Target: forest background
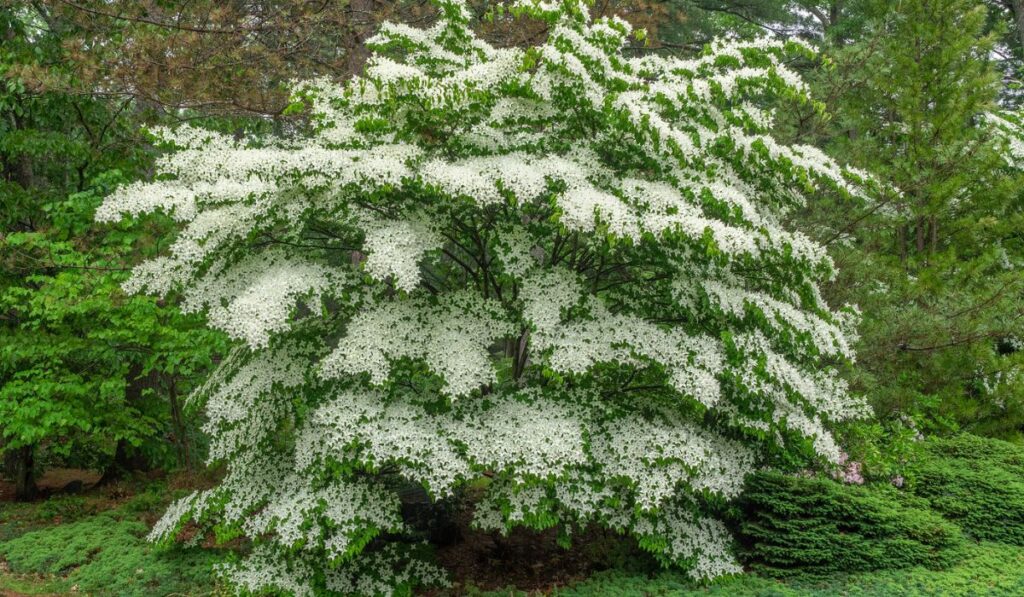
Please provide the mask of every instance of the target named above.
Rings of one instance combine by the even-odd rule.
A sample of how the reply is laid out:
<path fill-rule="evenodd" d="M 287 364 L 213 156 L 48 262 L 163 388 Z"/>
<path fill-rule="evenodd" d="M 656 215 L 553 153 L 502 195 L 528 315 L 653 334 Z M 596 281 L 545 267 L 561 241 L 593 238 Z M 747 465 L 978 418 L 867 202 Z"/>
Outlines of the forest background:
<path fill-rule="evenodd" d="M 201 317 L 179 313 L 174 300 L 125 295 L 120 287 L 132 266 L 165 250 L 176 229 L 172 218 L 158 215 L 119 224 L 94 224 L 95 208 L 117 186 L 150 177 L 159 148 L 145 130 L 159 125 L 198 124 L 241 137 L 257 133 L 284 134 L 307 127 L 308 112 L 288 100 L 288 82 L 322 75 L 340 81 L 360 71 L 368 53 L 363 43 L 384 19 L 423 25 L 436 17 L 429 2 L 282 0 L 247 2 L 152 0 L 0 1 L 0 453 L 3 457 L 3 499 L 34 503 L 32 511 L 11 505 L 7 540 L 43 523 L 50 531 L 101 509 L 71 486 L 40 483 L 49 470 L 93 471 L 84 481 L 119 508 L 129 496 L 150 496 L 132 507 L 158 515 L 165 495 L 217 476 L 205 463 L 201 406 L 185 399 L 230 348 L 231 341 L 205 327 Z M 868 397 L 875 416 L 841 430 L 848 464 L 842 471 L 821 471 L 836 487 L 778 488 L 789 481 L 762 479 L 763 487 L 825 495 L 852 485 L 916 485 L 915 493 L 927 499 L 928 475 L 964 480 L 967 468 L 933 472 L 928 455 L 943 454 L 942 461 L 998 461 L 999 472 L 986 499 L 1017 509 L 1006 516 L 1024 528 L 1024 495 L 1015 445 L 1024 442 L 1024 140 L 1017 117 L 1024 66 L 1024 0 L 832 0 L 679 0 L 667 2 L 610 0 L 593 5 L 593 15 L 618 15 L 649 34 L 628 48 L 634 54 L 694 55 L 715 37 L 798 36 L 819 46 L 819 58 L 794 63 L 826 110 L 801 103 L 779 107 L 780 141 L 810 144 L 891 184 L 896 191 L 871 204 L 820 199 L 791 214 L 791 225 L 827 246 L 840 274 L 824 290 L 830 305 L 857 304 L 862 314 L 857 362 L 844 371 L 853 391 Z M 481 34 L 497 46 L 535 44 L 547 34 L 543 23 L 488 18 L 494 2 L 473 2 Z M 754 530 L 749 531 L 750 567 L 773 569 Z M 979 505 L 942 507 L 933 496 L 932 507 L 954 519 L 968 519 Z M 51 561 L 22 569 L 56 575 L 58 585 L 72 573 Z M 18 551 L 0 551 L 16 570 Z M 772 498 L 755 509 L 770 512 Z M 963 485 L 977 492 L 982 480 Z"/>

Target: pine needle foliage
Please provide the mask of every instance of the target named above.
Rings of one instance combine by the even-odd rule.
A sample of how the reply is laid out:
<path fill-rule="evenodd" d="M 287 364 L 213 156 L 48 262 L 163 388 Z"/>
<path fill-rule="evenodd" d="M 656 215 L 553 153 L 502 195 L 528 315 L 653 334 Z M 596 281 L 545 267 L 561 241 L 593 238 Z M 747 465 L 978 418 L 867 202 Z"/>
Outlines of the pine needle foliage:
<path fill-rule="evenodd" d="M 793 476 L 775 472 L 763 472 L 750 477 L 740 505 L 743 515 L 738 534 L 743 546 L 743 557 L 754 570 L 773 576 L 808 576 L 905 568 L 919 566 L 935 569 L 952 567 L 961 556 L 964 540 L 959 528 L 929 509 L 927 501 L 888 487 L 865 487 L 846 485 L 828 479 Z"/>
<path fill-rule="evenodd" d="M 1020 545 L 1024 545 L 1024 448 L 1001 440 L 963 434 L 955 437 L 930 439 L 923 445 L 923 454 L 912 463 L 908 475 L 912 491 L 930 502 L 932 508 L 961 526 L 965 532 L 976 539 Z"/>

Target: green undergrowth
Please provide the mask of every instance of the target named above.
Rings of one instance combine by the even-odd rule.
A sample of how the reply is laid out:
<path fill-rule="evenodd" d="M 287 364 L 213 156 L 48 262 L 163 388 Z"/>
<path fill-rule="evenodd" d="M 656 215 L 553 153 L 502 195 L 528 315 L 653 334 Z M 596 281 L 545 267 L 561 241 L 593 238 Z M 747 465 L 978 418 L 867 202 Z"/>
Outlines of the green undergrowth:
<path fill-rule="evenodd" d="M 162 510 L 167 498 L 155 501 L 162 492 L 158 489 L 141 493 L 134 498 L 111 508 L 94 499 L 76 496 L 49 500 L 38 504 L 3 506 L 0 516 L 0 593 L 11 592 L 30 595 L 77 594 L 102 596 L 141 597 L 160 595 L 213 595 L 218 589 L 213 577 L 213 564 L 221 558 L 215 550 L 159 548 L 144 540 L 149 528 L 147 518 Z"/>
<path fill-rule="evenodd" d="M 828 596 L 1024 595 L 1024 487 L 1019 480 L 1024 473 L 1024 450 L 1010 444 L 966 436 L 927 441 L 908 471 L 908 486 L 901 490 L 880 483 L 859 488 L 834 481 L 764 472 L 750 477 L 743 498 L 736 503 L 730 523 L 738 538 L 737 553 L 748 574 L 720 579 L 708 585 L 693 582 L 683 572 L 659 569 L 626 544 L 578 544 L 579 556 L 596 568 L 609 568 L 575 584 L 543 593 L 564 597 L 729 596 L 821 597 Z M 166 482 L 144 482 L 133 486 L 101 490 L 29 504 L 0 504 L 0 595 L 201 596 L 228 593 L 214 578 L 212 567 L 232 549 L 159 548 L 144 540 L 150 526 L 179 491 L 169 490 Z M 461 586 L 450 595 L 528 595 L 513 589 L 492 592 Z"/>
<path fill-rule="evenodd" d="M 570 587 L 554 590 L 550 594 L 559 597 L 654 597 L 658 596 L 691 597 L 710 595 L 725 597 L 831 597 L 839 595 L 853 597 L 928 597 L 937 596 L 950 597 L 987 595 L 995 597 L 1024 595 L 1024 548 L 996 543 L 970 543 L 958 564 L 946 570 L 936 571 L 921 567 L 854 574 L 839 574 L 813 579 L 775 579 L 754 574 L 749 574 L 720 579 L 706 586 L 695 583 L 681 572 L 665 571 L 649 575 L 612 570 L 604 571 Z M 494 597 L 519 597 L 531 594 L 508 589 L 497 591 L 468 591 L 470 595 Z"/>
<path fill-rule="evenodd" d="M 42 527 L 43 523 L 36 515 L 36 506 L 32 504 L 10 503 L 0 503 L 0 545 L 9 540 L 19 536 L 27 532 Z"/>

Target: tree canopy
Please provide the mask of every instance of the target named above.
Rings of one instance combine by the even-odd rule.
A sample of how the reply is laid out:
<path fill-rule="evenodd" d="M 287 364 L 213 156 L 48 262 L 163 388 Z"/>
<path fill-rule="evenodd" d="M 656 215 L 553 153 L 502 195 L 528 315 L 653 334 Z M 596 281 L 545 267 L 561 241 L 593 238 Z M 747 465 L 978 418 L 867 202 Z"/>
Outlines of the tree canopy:
<path fill-rule="evenodd" d="M 839 460 L 840 452 L 827 425 L 866 414 L 865 403 L 849 394 L 835 367 L 850 359 L 855 312 L 833 310 L 821 299 L 819 286 L 835 273 L 824 248 L 780 223 L 780 217 L 817 192 L 868 198 L 875 184 L 862 172 L 843 168 L 812 147 L 779 145 L 771 136 L 773 101 L 809 101 L 805 84 L 783 59 L 809 50 L 799 42 L 717 42 L 695 59 L 622 56 L 632 28 L 619 18 L 591 20 L 584 5 L 524 3 L 515 9 L 550 24 L 546 42 L 531 48 L 494 48 L 474 35 L 464 3 L 444 1 L 436 24 L 426 30 L 388 22 L 373 39 L 366 73 L 341 87 L 319 79 L 296 88 L 316 114 L 313 134 L 241 140 L 189 126 L 159 132 L 178 149 L 159 159 L 157 181 L 126 186 L 108 197 L 96 215 L 103 221 L 160 209 L 185 224 L 168 254 L 137 266 L 126 289 L 182 293 L 184 310 L 206 312 L 209 322 L 242 343 L 205 386 L 212 461 L 226 460 L 230 471 L 219 487 L 182 499 L 152 533 L 171 538 L 186 520 L 225 525 L 258 541 L 252 557 L 227 574 L 249 591 L 273 587 L 298 592 L 365 590 L 369 581 L 401 585 L 429 571 L 389 549 L 357 555 L 379 533 L 400 531 L 399 501 L 380 476 L 391 470 L 442 497 L 484 474 L 490 479 L 487 496 L 477 507 L 476 523 L 485 529 L 595 522 L 639 537 L 644 548 L 705 578 L 736 571 L 726 528 L 706 513 L 707 502 L 737 496 L 747 473 L 761 464 L 791 458 Z M 365 573 L 383 567 L 394 572 L 382 581 Z"/>

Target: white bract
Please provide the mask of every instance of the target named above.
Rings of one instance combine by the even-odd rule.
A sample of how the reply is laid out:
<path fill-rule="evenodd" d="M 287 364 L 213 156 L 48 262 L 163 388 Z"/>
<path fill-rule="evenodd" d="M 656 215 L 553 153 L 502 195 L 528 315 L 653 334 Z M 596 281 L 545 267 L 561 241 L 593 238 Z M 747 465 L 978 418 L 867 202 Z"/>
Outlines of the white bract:
<path fill-rule="evenodd" d="M 623 53 L 631 28 L 618 18 L 591 22 L 577 2 L 520 4 L 518 9 L 551 23 L 548 38 L 539 48 L 495 49 L 469 31 L 470 14 L 460 0 L 438 0 L 439 21 L 427 30 L 389 23 L 370 41 L 375 53 L 365 74 L 339 86 L 321 79 L 297 85 L 296 92 L 316 113 L 313 130 L 286 138 L 237 139 L 188 127 L 160 133 L 179 149 L 161 157 L 159 181 L 130 185 L 108 197 L 98 214 L 105 221 L 162 209 L 185 225 L 166 255 L 138 266 L 126 289 L 180 295 L 187 310 L 207 312 L 210 324 L 243 341 L 198 393 L 208 406 L 211 461 L 226 462 L 228 474 L 220 485 L 177 502 L 153 530 L 154 539 L 172 539 L 188 521 L 248 535 L 256 544 L 251 557 L 223 572 L 241 590 L 277 589 L 294 594 L 376 593 L 444 579 L 439 570 L 414 557 L 415 545 L 384 541 L 404 530 L 394 478 L 422 485 L 435 500 L 457 495 L 463 485 L 487 475 L 489 492 L 473 507 L 480 528 L 599 524 L 634 536 L 666 563 L 685 566 L 696 579 L 738 571 L 725 527 L 714 518 L 714 506 L 740 494 L 746 474 L 782 455 L 834 460 L 840 456 L 829 427 L 866 412 L 833 369 L 851 358 L 853 311 L 832 309 L 820 298 L 819 285 L 835 273 L 823 247 L 781 225 L 784 214 L 813 193 L 863 194 L 867 179 L 808 147 L 786 147 L 771 138 L 773 100 L 807 100 L 801 79 L 783 65 L 787 54 L 808 52 L 801 44 L 771 40 L 717 42 L 692 61 Z"/>
<path fill-rule="evenodd" d="M 990 132 L 1005 143 L 1004 158 L 1008 165 L 1018 170 L 1024 169 L 1024 119 L 1019 112 L 1006 111 L 999 113 L 986 113 L 984 116 Z"/>

